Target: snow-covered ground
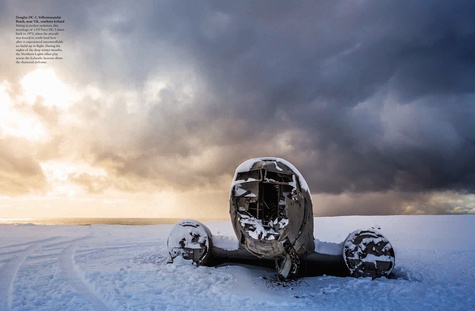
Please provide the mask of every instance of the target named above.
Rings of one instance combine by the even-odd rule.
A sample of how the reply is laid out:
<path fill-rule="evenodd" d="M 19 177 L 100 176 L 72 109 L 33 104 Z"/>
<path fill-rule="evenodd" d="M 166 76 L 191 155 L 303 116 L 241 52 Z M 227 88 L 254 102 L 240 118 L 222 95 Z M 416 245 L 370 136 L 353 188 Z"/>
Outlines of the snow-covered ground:
<path fill-rule="evenodd" d="M 95 225 L 91 226 L 36 226 L 32 225 L 0 226 L 0 310 L 187 310 L 441 310 L 475 310 L 475 215 L 456 216 L 425 216 L 343 217 L 315 218 L 315 238 L 328 242 L 341 242 L 354 229 L 378 226 L 394 246 L 396 253 L 395 279 L 376 279 L 327 276 L 307 277 L 286 283 L 278 282 L 272 269 L 235 264 L 216 267 L 198 267 L 187 265 L 170 265 L 165 263 L 167 258 L 166 240 L 172 225 L 134 226 Z M 234 236 L 230 222 L 212 222 L 207 224 L 213 233 L 225 236 Z"/>

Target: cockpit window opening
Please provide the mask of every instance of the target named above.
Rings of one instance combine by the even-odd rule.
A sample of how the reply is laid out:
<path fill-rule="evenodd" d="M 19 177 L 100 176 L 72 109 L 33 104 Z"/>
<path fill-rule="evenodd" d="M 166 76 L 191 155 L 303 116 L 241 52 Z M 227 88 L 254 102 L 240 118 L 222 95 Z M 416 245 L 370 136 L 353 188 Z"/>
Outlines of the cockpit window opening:
<path fill-rule="evenodd" d="M 267 170 L 265 175 L 265 179 L 270 180 L 272 180 L 276 182 L 287 183 L 289 183 L 293 181 L 293 175 L 291 174 L 284 173 Z"/>
<path fill-rule="evenodd" d="M 252 171 L 240 172 L 238 173 L 236 177 L 236 180 L 242 180 L 247 181 L 251 179 L 252 180 L 261 180 L 261 170 L 250 170 Z"/>

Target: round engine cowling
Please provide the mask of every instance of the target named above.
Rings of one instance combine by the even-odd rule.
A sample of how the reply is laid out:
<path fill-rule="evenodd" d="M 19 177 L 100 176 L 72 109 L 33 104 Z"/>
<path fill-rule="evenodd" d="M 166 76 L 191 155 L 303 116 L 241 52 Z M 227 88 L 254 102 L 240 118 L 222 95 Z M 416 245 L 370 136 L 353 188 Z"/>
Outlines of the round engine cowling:
<path fill-rule="evenodd" d="M 367 230 L 358 230 L 351 233 L 346 239 L 343 246 L 343 258 L 345 263 L 349 270 L 350 274 L 355 277 L 370 277 L 375 278 L 383 276 L 389 276 L 395 264 L 395 256 L 393 247 L 387 239 L 379 232 L 376 230 L 371 229 Z"/>
<path fill-rule="evenodd" d="M 212 239 L 210 230 L 203 224 L 194 220 L 183 220 L 176 224 L 172 229 L 169 235 L 167 242 L 168 251 L 170 256 L 169 262 L 174 262 L 178 256 L 179 257 L 186 260 L 190 260 L 193 264 L 200 265 L 205 265 L 209 260 L 211 256 Z"/>

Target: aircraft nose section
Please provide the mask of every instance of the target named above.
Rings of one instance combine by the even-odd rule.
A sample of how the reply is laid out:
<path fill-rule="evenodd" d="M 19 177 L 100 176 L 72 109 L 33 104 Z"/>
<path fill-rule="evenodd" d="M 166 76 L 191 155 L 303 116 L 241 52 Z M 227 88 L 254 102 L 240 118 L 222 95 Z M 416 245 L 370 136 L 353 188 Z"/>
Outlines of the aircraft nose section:
<path fill-rule="evenodd" d="M 312 253 L 314 249 L 313 234 L 313 216 L 311 195 L 305 180 L 298 170 L 289 162 L 280 158 L 256 158 L 243 162 L 236 170 L 230 190 L 230 213 L 234 230 L 243 248 L 260 258 L 276 259 L 279 273 L 285 277 L 294 274 L 299 264 L 299 257 Z"/>

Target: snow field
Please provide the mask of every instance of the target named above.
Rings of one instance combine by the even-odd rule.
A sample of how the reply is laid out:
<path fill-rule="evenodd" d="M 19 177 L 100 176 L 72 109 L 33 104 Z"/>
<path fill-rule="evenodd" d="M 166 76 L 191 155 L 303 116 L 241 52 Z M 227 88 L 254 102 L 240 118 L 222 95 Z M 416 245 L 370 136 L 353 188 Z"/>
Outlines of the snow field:
<path fill-rule="evenodd" d="M 315 238 L 325 242 L 340 243 L 353 230 L 376 225 L 391 242 L 396 250 L 395 278 L 387 279 L 348 278 L 331 276 L 309 277 L 285 283 L 278 282 L 272 269 L 235 264 L 216 267 L 199 267 L 178 264 L 168 265 L 166 241 L 172 225 L 142 226 L 111 226 L 105 225 L 83 226 L 0 226 L 0 310 L 60 310 L 64 311 L 93 310 L 251 310 L 261 309 L 284 310 L 297 308 L 304 310 L 475 310 L 475 215 L 458 216 L 433 216 L 339 217 L 315 218 Z M 224 221 L 207 223 L 213 234 L 226 236 L 225 242 L 232 246 L 234 234 L 230 223 Z"/>

